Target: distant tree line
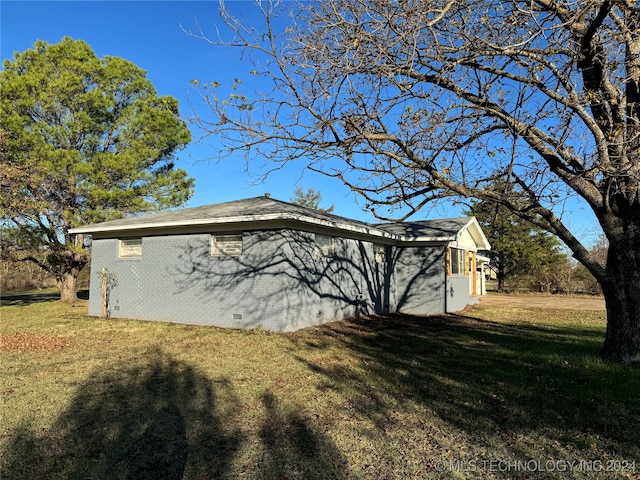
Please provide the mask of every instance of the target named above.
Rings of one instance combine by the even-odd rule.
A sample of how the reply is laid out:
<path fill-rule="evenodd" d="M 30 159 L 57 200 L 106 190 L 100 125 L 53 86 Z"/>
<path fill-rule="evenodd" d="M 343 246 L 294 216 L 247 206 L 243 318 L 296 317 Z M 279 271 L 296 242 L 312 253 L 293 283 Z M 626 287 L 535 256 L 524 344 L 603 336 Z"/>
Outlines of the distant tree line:
<path fill-rule="evenodd" d="M 0 258 L 0 292 L 5 293 L 50 288 L 57 286 L 55 275 L 43 269 L 34 262 L 17 262 Z M 90 272 L 90 268 L 87 267 L 80 272 L 78 276 L 78 289 L 85 289 L 89 287 Z M 45 254 L 32 251 L 31 256 L 45 260 Z"/>
<path fill-rule="evenodd" d="M 466 214 L 475 216 L 485 231 L 492 248 L 486 253 L 490 260 L 490 265 L 496 280 L 495 289 L 500 292 L 521 292 L 603 294 L 600 285 L 588 269 L 570 257 L 557 238 L 538 227 L 518 217 L 502 206 L 493 202 L 478 202 L 472 203 Z M 606 239 L 603 235 L 591 249 L 591 254 L 604 266 L 606 262 L 608 246 Z"/>
<path fill-rule="evenodd" d="M 51 287 L 56 286 L 55 277 L 34 263 L 30 262 L 23 262 L 19 263 L 2 260 L 0 262 L 0 290 L 4 293 L 10 291 L 19 291 Z"/>
<path fill-rule="evenodd" d="M 17 262 L 0 259 L 0 292 L 4 293 L 8 292 L 23 291 L 48 288 L 56 287 L 56 279 L 54 275 L 48 272 L 32 262 Z M 89 287 L 90 268 L 85 268 L 80 273 L 78 277 L 78 289 L 84 289 Z M 38 254 L 41 256 L 45 259 L 43 254 Z"/>
<path fill-rule="evenodd" d="M 560 294 L 571 294 L 602 295 L 601 287 L 595 279 L 583 265 L 571 260 L 566 254 L 562 261 L 528 273 L 524 272 L 507 275 L 501 288 L 498 287 L 497 279 L 493 288 L 504 293 L 519 293 L 530 292 Z M 488 289 L 492 290 L 492 283 L 488 284 Z"/>

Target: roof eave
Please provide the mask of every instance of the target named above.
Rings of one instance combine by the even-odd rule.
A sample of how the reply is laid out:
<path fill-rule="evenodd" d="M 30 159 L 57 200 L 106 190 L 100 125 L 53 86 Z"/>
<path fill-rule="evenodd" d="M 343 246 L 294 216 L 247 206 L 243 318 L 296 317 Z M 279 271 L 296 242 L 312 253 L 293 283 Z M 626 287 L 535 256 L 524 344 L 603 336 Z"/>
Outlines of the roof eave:
<path fill-rule="evenodd" d="M 478 250 L 490 250 L 491 248 L 490 244 L 479 223 L 476 217 L 471 217 L 469 221 L 462 229 L 468 229 L 475 242 Z"/>
<path fill-rule="evenodd" d="M 264 225 L 267 229 L 269 224 L 284 223 L 292 222 L 327 229 L 346 232 L 356 235 L 376 238 L 400 244 L 410 245 L 431 244 L 444 244 L 456 241 L 462 231 L 468 230 L 479 250 L 489 250 L 490 246 L 488 241 L 475 217 L 471 217 L 456 233 L 450 235 L 430 236 L 412 236 L 405 233 L 393 233 L 383 228 L 360 222 L 341 221 L 339 217 L 335 220 L 296 213 L 279 212 L 275 213 L 243 215 L 236 215 L 195 219 L 183 219 L 167 221 L 147 222 L 130 219 L 123 224 L 119 221 L 107 222 L 74 228 L 69 231 L 73 234 L 85 234 L 97 236 L 121 233 L 125 235 L 141 234 L 139 232 L 151 232 L 155 234 L 159 232 L 174 232 L 178 230 L 184 231 L 190 228 L 200 231 L 204 230 L 209 226 L 219 229 L 221 225 L 232 225 L 236 227 L 243 224 Z"/>
<path fill-rule="evenodd" d="M 97 234 L 139 231 L 168 230 L 187 227 L 201 227 L 209 225 L 214 226 L 225 224 L 260 223 L 267 223 L 281 221 L 291 221 L 348 232 L 396 240 L 398 236 L 372 226 L 361 225 L 344 222 L 333 222 L 318 218 L 296 214 L 264 214 L 262 215 L 244 215 L 202 219 L 198 220 L 159 222 L 149 223 L 139 222 L 123 225 L 106 225 L 97 224 L 70 229 L 71 234 Z"/>

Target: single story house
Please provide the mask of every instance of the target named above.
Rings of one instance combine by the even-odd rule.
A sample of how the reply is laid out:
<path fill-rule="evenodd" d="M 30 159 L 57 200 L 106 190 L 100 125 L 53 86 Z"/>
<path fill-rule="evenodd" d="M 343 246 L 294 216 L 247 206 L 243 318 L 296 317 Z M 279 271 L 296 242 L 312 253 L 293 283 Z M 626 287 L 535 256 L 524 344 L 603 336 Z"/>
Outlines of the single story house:
<path fill-rule="evenodd" d="M 458 311 L 474 301 L 483 290 L 478 251 L 491 248 L 475 217 L 386 224 L 369 224 L 262 196 L 247 199 L 105 222 L 73 229 L 71 233 L 92 235 L 92 251 L 89 314 L 93 315 L 245 328 L 259 327 L 276 331 L 290 331 L 360 314 L 400 312 L 412 314 L 435 314 Z"/>

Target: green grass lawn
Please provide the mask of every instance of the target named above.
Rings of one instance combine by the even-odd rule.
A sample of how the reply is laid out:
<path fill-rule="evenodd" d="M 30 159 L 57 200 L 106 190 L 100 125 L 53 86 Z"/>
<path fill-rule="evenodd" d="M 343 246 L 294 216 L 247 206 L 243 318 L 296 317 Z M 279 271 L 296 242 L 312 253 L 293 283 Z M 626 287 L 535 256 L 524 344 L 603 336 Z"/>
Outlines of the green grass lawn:
<path fill-rule="evenodd" d="M 87 317 L 85 304 L 66 306 L 45 295 L 38 298 L 26 296 L 0 306 L 2 423 L 0 433 L 3 479 L 63 479 L 387 478 L 640 478 L 640 368 L 601 361 L 596 355 L 604 336 L 604 313 L 515 308 L 473 308 L 458 316 L 361 318 L 288 334 Z"/>

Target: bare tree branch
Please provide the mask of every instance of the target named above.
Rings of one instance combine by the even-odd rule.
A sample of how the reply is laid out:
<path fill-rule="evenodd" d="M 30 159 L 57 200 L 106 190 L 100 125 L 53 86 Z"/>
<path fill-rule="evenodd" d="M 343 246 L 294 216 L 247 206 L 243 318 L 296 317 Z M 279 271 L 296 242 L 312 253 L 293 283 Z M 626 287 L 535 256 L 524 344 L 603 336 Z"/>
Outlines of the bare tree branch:
<path fill-rule="evenodd" d="M 264 175 L 293 161 L 339 180 L 363 198 L 378 218 L 408 218 L 434 201 L 467 197 L 490 200 L 559 237 L 601 283 L 606 296 L 621 296 L 614 287 L 622 282 L 627 290 L 615 303 L 629 306 L 621 318 L 628 318 L 640 293 L 631 286 L 640 283 L 630 264 L 640 271 L 640 244 L 640 8 L 636 2 L 604 0 L 511 0 L 500 2 L 485 0 L 408 0 L 403 2 L 326 0 L 315 2 L 257 2 L 263 23 L 248 26 L 233 15 L 235 4 L 220 3 L 231 38 L 225 39 L 221 30 L 212 41 L 200 30 L 197 35 L 218 46 L 242 48 L 244 57 L 255 67 L 254 73 L 268 83 L 264 91 L 246 93 L 236 84 L 227 98 L 220 98 L 218 86 L 197 82 L 196 88 L 212 115 L 193 118 L 204 134 L 216 135 L 230 152 L 246 153 L 247 169 Z M 610 245 L 608 264 L 603 267 L 568 226 L 563 209 L 568 197 L 577 198 L 595 214 Z M 506 181 L 510 188 L 494 190 L 497 178 Z M 640 334 L 631 348 L 640 357 Z"/>

